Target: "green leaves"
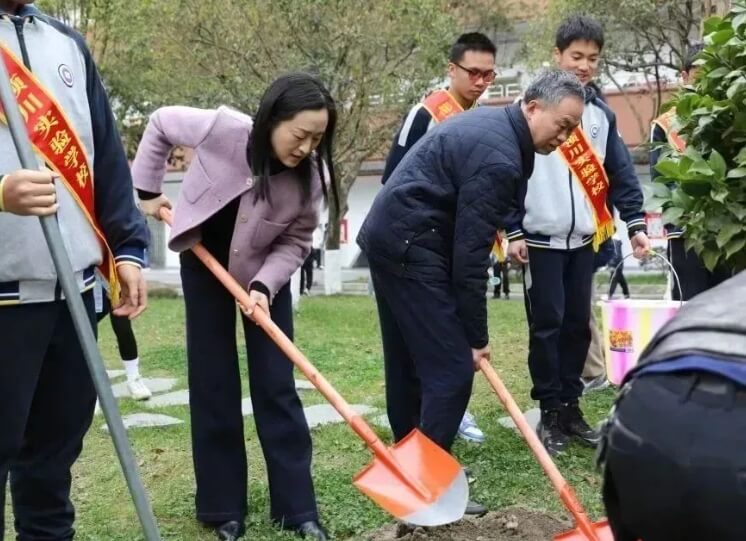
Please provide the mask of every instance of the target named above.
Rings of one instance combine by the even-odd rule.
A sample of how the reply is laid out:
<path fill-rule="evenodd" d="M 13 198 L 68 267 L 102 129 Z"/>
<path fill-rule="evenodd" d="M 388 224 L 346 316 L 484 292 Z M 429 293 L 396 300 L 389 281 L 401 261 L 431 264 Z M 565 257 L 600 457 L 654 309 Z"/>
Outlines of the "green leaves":
<path fill-rule="evenodd" d="M 664 221 L 686 225 L 687 245 L 696 251 L 710 270 L 722 264 L 739 271 L 746 268 L 746 135 L 746 48 L 744 40 L 746 29 L 746 3 L 740 0 L 726 17 L 712 17 L 704 23 L 706 45 L 697 62 L 702 74 L 695 83 L 694 90 L 681 93 L 674 98 L 679 132 L 687 141 L 687 147 L 683 155 L 665 153 L 655 168 L 672 187 L 667 193 L 655 192 L 655 202 L 665 208 Z"/>

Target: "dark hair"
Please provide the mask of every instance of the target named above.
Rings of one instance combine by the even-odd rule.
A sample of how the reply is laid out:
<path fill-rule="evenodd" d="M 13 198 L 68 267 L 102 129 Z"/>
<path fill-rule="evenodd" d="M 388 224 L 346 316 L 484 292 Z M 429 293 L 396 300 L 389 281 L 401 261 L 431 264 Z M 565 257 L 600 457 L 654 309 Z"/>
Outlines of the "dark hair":
<path fill-rule="evenodd" d="M 588 41 L 593 42 L 602 50 L 604 46 L 604 32 L 601 26 L 597 21 L 590 17 L 582 15 L 575 15 L 569 17 L 562 22 L 555 33 L 555 45 L 560 52 L 565 51 L 574 41 Z"/>
<path fill-rule="evenodd" d="M 335 209 L 339 212 L 339 199 L 332 156 L 333 140 L 337 119 L 336 105 L 329 92 L 317 78 L 307 73 L 294 72 L 280 76 L 271 83 L 262 96 L 254 121 L 247 149 L 247 159 L 254 175 L 256 199 L 265 199 L 271 203 L 269 176 L 274 155 L 271 140 L 272 132 L 280 122 L 289 120 L 302 111 L 326 109 L 328 113 L 328 122 L 326 130 L 317 148 L 294 168 L 300 178 L 303 201 L 307 202 L 311 192 L 312 170 L 314 164 L 321 179 L 322 189 L 325 201 L 328 201 L 327 179 L 334 198 Z M 325 178 L 328 170 L 329 179 Z"/>
<path fill-rule="evenodd" d="M 682 65 L 682 71 L 689 72 L 694 67 L 694 63 L 697 59 L 699 55 L 704 49 L 704 42 L 693 42 L 688 45 L 686 50 Z"/>
<path fill-rule="evenodd" d="M 461 34 L 451 48 L 449 56 L 449 61 L 455 63 L 460 62 L 467 51 L 487 52 L 495 56 L 497 51 L 493 42 L 484 34 L 476 32 Z"/>

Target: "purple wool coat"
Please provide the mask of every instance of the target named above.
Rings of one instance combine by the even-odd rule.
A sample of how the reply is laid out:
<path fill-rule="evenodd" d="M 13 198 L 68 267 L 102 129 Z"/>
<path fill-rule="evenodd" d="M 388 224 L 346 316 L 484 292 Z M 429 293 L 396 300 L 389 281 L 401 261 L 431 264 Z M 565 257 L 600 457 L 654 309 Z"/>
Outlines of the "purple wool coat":
<path fill-rule="evenodd" d="M 159 109 L 151 115 L 132 166 L 133 185 L 138 189 L 161 194 L 167 158 L 172 148 L 178 145 L 193 148 L 196 152 L 185 174 L 174 212 L 169 248 L 178 252 L 188 250 L 201 240 L 201 225 L 233 199 L 240 197 L 238 214 L 232 237 L 229 267 L 229 273 L 248 289 L 252 282 L 259 281 L 268 287 L 271 299 L 288 281 L 310 252 L 313 232 L 319 222 L 319 211 L 322 195 L 320 176 L 314 166 L 310 199 L 304 203 L 297 176 L 291 169 L 269 177 L 273 206 L 261 199 L 254 201 L 254 180 L 245 154 L 252 125 L 252 118 L 226 107 L 210 110 L 174 106 Z"/>

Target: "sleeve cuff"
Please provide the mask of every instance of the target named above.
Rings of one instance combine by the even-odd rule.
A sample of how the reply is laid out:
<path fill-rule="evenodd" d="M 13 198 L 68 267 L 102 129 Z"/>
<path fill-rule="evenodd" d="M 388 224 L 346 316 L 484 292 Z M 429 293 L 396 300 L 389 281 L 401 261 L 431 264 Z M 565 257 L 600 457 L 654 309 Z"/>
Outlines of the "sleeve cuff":
<path fill-rule="evenodd" d="M 629 237 L 631 238 L 639 232 L 643 232 L 647 233 L 647 229 L 646 224 L 644 217 L 636 217 L 627 221 L 627 228 Z"/>
<path fill-rule="evenodd" d="M 480 336 L 478 337 L 472 337 L 468 339 L 471 349 L 481 349 L 487 346 L 489 342 L 488 338 Z"/>
<path fill-rule="evenodd" d="M 121 264 L 130 264 L 138 266 L 141 268 L 145 267 L 145 248 L 129 246 L 125 246 L 118 249 L 115 254 L 115 262 L 117 266 Z"/>
<path fill-rule="evenodd" d="M 521 227 L 515 227 L 508 230 L 506 237 L 510 243 L 512 241 L 522 240 L 524 237 L 524 233 Z"/>
<path fill-rule="evenodd" d="M 271 296 L 269 288 L 263 283 L 259 281 L 253 281 L 249 287 L 249 291 L 257 291 L 265 295 L 269 298 Z"/>
<path fill-rule="evenodd" d="M 4 175 L 0 175 L 0 212 L 4 212 L 4 195 L 3 191 L 4 187 L 4 182 L 7 176 L 8 175 L 2 174 Z"/>
<path fill-rule="evenodd" d="M 163 194 L 160 193 L 152 192 L 144 190 L 138 189 L 137 190 L 138 198 L 141 200 L 145 201 L 154 199 Z"/>

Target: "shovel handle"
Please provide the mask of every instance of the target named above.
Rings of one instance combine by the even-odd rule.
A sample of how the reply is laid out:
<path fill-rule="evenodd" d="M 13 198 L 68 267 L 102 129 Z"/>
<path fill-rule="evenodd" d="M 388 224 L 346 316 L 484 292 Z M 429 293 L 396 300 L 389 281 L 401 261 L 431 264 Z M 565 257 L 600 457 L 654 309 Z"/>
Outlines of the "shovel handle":
<path fill-rule="evenodd" d="M 584 509 L 577 498 L 574 491 L 564 478 L 538 437 L 535 431 L 526 420 L 512 396 L 488 361 L 483 358 L 480 362 L 480 369 L 485 376 L 503 405 L 517 426 L 544 471 L 558 493 L 565 506 L 574 518 L 580 530 L 587 536 L 590 541 L 600 541 Z"/>
<path fill-rule="evenodd" d="M 261 308 L 256 306 L 252 315 L 254 321 L 269 336 L 288 358 L 305 376 L 338 412 L 351 427 L 365 442 L 376 455 L 385 459 L 390 457 L 390 452 L 368 424 L 349 404 L 336 390 Z M 241 304 L 247 307 L 250 303 L 249 294 L 209 252 L 205 247 L 198 243 L 190 249 L 235 298 Z M 172 222 L 172 212 L 167 208 L 163 206 L 160 210 L 160 216 L 169 226 Z"/>

